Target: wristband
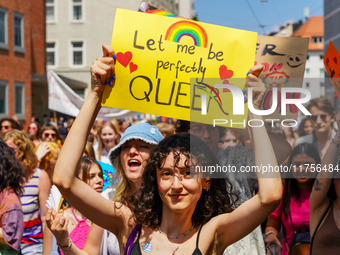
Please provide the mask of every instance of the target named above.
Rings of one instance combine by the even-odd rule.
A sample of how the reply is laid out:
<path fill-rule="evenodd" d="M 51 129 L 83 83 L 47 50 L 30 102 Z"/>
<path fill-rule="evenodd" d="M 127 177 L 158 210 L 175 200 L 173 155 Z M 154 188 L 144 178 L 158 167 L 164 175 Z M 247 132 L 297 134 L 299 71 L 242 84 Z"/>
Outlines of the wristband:
<path fill-rule="evenodd" d="M 275 232 L 273 231 L 269 231 L 266 233 L 265 234 L 266 237 L 271 234 L 274 234 L 275 236 Z"/>
<path fill-rule="evenodd" d="M 64 246 L 62 246 L 57 243 L 57 245 L 60 249 L 64 250 L 70 248 L 72 245 L 72 241 L 69 237 L 68 239 L 68 243 L 69 241 L 68 245 Z"/>

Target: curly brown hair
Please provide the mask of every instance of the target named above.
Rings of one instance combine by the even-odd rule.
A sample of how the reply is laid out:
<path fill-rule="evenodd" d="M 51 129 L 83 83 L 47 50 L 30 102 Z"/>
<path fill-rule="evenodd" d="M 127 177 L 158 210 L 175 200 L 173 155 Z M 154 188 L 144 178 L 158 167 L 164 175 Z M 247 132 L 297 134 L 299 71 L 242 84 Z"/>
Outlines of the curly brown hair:
<path fill-rule="evenodd" d="M 186 156 L 187 159 L 185 163 L 186 167 L 190 167 L 189 162 L 197 161 L 196 165 L 205 166 L 219 164 L 217 158 L 205 143 L 200 139 L 195 136 L 188 134 L 182 133 L 169 136 L 160 142 L 152 152 L 147 162 L 143 176 L 142 184 L 139 190 L 128 198 L 122 197 L 134 214 L 134 219 L 136 222 L 152 229 L 157 229 L 161 223 L 162 213 L 162 201 L 158 192 L 157 177 L 157 169 L 161 169 L 166 158 L 170 153 L 174 153 L 175 166 L 178 166 L 181 154 Z M 202 190 L 202 195 L 198 201 L 194 212 L 191 219 L 194 226 L 198 226 L 207 222 L 213 217 L 223 213 L 231 212 L 235 206 L 238 198 L 236 194 L 232 192 L 232 185 L 227 178 L 222 178 L 218 179 L 210 179 L 210 190 Z"/>

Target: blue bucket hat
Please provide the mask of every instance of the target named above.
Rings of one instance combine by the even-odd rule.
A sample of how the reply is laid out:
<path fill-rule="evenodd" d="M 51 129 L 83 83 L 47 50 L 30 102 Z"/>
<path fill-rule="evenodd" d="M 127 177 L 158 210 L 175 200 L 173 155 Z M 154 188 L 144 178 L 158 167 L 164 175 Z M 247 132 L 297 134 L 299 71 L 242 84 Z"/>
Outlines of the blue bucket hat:
<path fill-rule="evenodd" d="M 140 140 L 153 145 L 157 145 L 164 137 L 156 126 L 151 125 L 147 123 L 139 123 L 139 124 L 128 127 L 121 138 L 119 144 L 112 148 L 109 152 L 109 158 L 112 165 L 113 165 L 115 159 L 119 154 L 121 150 L 121 146 L 126 142 L 133 139 Z"/>

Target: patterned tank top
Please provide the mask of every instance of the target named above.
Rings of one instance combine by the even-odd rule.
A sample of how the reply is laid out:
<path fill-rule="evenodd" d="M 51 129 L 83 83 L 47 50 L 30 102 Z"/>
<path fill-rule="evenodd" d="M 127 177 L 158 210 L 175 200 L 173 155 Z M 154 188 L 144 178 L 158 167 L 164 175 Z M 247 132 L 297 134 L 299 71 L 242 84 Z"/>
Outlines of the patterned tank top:
<path fill-rule="evenodd" d="M 41 220 L 39 212 L 39 189 L 38 187 L 39 177 L 42 170 L 37 168 L 34 173 L 30 180 L 25 184 L 24 190 L 24 194 L 20 198 L 22 205 L 22 209 L 24 216 L 24 232 L 23 236 L 22 243 L 32 244 L 41 243 L 43 242 L 43 237 Z"/>

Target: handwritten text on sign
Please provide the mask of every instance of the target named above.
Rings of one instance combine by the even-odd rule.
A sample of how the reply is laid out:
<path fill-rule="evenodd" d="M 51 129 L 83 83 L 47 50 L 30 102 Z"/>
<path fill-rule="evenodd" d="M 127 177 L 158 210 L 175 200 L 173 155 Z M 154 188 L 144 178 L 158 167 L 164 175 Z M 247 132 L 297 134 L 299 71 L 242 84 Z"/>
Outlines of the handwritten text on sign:
<path fill-rule="evenodd" d="M 190 99 L 191 88 L 190 79 L 195 78 L 197 82 L 202 82 L 206 78 L 218 78 L 220 83 L 226 82 L 227 78 L 245 78 L 247 72 L 254 63 L 256 40 L 256 33 L 228 28 L 181 19 L 175 19 L 162 16 L 117 9 L 111 44 L 116 53 L 117 58 L 116 69 L 116 83 L 110 94 L 110 88 L 104 91 L 103 105 L 118 108 L 182 119 L 190 120 L 190 110 L 192 110 Z M 232 106 L 231 98 L 231 94 L 221 90 L 215 92 L 219 94 L 225 109 Z M 245 79 L 240 79 L 243 83 L 233 85 L 243 88 Z M 207 87 L 209 93 L 213 92 Z"/>

